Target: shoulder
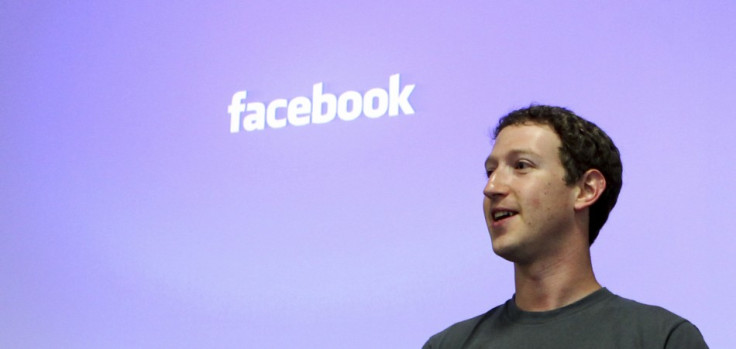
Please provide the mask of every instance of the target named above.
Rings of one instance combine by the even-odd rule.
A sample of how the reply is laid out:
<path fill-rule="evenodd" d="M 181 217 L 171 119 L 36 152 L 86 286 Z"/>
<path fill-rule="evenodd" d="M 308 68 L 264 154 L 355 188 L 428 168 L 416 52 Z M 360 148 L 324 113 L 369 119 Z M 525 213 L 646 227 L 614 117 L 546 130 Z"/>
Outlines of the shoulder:
<path fill-rule="evenodd" d="M 605 306 L 605 312 L 612 318 L 618 320 L 614 322 L 631 329 L 634 329 L 639 335 L 650 336 L 656 334 L 665 340 L 665 348 L 708 348 L 701 334 L 696 326 L 684 318 L 662 307 L 640 303 L 636 301 L 618 296 L 614 296 Z"/>
<path fill-rule="evenodd" d="M 503 304 L 492 309 L 485 313 L 466 320 L 455 323 L 444 330 L 434 335 L 424 344 L 423 349 L 452 348 L 456 348 L 461 347 L 466 340 L 472 337 L 472 335 L 481 324 L 491 318 L 500 316 L 503 311 Z"/>
<path fill-rule="evenodd" d="M 604 305 L 604 311 L 614 317 L 621 317 L 640 324 L 649 324 L 662 326 L 670 328 L 675 327 L 687 320 L 662 307 L 658 306 L 645 304 L 615 295 Z"/>

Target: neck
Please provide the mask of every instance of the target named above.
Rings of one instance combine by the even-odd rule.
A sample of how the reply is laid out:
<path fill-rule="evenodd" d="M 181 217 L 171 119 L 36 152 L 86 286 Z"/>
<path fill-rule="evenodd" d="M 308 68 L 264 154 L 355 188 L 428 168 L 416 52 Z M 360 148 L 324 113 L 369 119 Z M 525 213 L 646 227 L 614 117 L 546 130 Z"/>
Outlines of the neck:
<path fill-rule="evenodd" d="M 520 309 L 527 311 L 546 311 L 560 308 L 573 303 L 598 290 L 602 287 L 597 281 L 593 272 L 589 248 L 586 246 L 572 251 L 567 250 L 567 254 L 553 256 L 526 264 L 515 263 L 515 285 L 516 289 L 515 302 Z"/>

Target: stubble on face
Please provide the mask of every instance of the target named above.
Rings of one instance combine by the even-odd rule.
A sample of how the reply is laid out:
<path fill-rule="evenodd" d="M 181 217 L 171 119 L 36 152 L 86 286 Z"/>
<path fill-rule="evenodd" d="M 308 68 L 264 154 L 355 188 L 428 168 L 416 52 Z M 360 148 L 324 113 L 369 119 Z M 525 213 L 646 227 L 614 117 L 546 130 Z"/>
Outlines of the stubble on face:
<path fill-rule="evenodd" d="M 499 134 L 486 164 L 489 177 L 484 193 L 484 213 L 492 241 L 494 252 L 503 258 L 516 263 L 529 263 L 563 248 L 564 239 L 574 217 L 573 201 L 574 197 L 573 186 L 568 186 L 565 182 L 565 171 L 559 157 L 560 139 L 550 127 L 541 125 L 515 125 L 504 128 Z"/>

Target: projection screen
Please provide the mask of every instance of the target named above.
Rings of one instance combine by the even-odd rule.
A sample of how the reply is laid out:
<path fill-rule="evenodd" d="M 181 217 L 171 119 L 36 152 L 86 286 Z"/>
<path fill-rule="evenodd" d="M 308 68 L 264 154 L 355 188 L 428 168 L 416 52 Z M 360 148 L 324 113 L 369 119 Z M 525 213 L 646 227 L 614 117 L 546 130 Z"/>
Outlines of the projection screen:
<path fill-rule="evenodd" d="M 729 290 L 736 286 L 734 224 L 736 116 L 730 104 L 736 91 L 736 4 L 728 1 L 672 2 L 476 1 L 442 2 L 410 1 L 334 2 L 329 1 L 109 2 L 4 2 L 0 7 L 0 112 L 0 227 L 1 231 L 0 346 L 6 348 L 419 348 L 431 335 L 456 322 L 482 313 L 514 295 L 512 265 L 493 254 L 481 207 L 485 177 L 483 163 L 492 146 L 490 131 L 502 114 L 534 103 L 564 106 L 593 121 L 611 135 L 621 151 L 624 167 L 623 188 L 617 206 L 591 250 L 597 279 L 617 295 L 664 307 L 696 323 L 711 348 L 734 347 L 731 319 L 736 307 Z"/>

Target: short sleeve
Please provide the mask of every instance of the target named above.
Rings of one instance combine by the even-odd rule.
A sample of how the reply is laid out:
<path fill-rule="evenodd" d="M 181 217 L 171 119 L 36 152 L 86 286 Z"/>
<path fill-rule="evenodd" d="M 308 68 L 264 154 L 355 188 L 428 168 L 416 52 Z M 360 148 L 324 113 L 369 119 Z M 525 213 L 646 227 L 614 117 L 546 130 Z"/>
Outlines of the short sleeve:
<path fill-rule="evenodd" d="M 691 323 L 687 321 L 683 321 L 674 328 L 668 338 L 665 347 L 667 349 L 709 349 L 703 337 L 699 330 Z"/>

